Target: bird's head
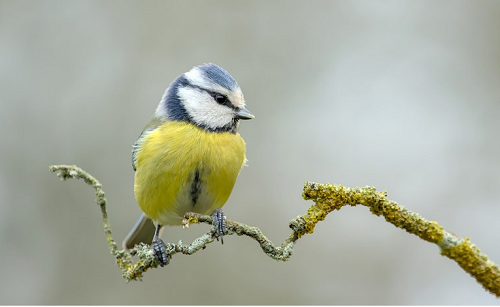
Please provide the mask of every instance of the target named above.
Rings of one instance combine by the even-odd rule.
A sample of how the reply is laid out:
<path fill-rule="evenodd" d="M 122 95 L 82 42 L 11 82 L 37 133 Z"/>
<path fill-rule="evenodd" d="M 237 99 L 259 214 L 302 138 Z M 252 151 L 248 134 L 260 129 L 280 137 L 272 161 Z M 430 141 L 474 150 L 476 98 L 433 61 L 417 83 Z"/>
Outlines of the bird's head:
<path fill-rule="evenodd" d="M 239 85 L 230 74 L 218 65 L 210 63 L 194 67 L 189 71 L 179 76 L 167 89 L 155 112 L 155 117 L 166 120 L 183 121 L 189 122 L 209 131 L 222 132 L 236 132 L 238 125 L 240 119 L 251 119 L 255 117 L 245 108 L 245 102 L 243 94 Z"/>

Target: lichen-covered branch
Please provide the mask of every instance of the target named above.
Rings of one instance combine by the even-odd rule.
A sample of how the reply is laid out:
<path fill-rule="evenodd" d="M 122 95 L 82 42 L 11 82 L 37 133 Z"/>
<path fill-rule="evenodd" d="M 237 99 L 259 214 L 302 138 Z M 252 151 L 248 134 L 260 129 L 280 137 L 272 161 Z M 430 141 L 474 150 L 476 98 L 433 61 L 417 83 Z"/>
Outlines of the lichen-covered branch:
<path fill-rule="evenodd" d="M 96 203 L 100 206 L 102 217 L 104 229 L 108 243 L 110 252 L 115 255 L 118 249 L 116 243 L 113 239 L 111 230 L 109 224 L 106 208 L 106 202 L 105 194 L 99 181 L 89 174 L 80 168 L 74 165 L 54 165 L 49 167 L 50 172 L 58 172 L 57 174 L 62 180 L 66 180 L 70 178 L 81 179 L 85 181 L 88 185 L 92 186 L 95 190 L 96 199 Z"/>
<path fill-rule="evenodd" d="M 307 182 L 304 187 L 303 199 L 315 201 L 305 215 L 296 217 L 288 223 L 293 232 L 280 246 L 276 246 L 263 234 L 259 228 L 228 220 L 226 222 L 226 235 L 244 235 L 252 238 L 257 241 L 264 252 L 270 257 L 277 260 L 286 261 L 291 257 L 296 241 L 304 235 L 313 233 L 315 225 L 324 219 L 331 211 L 338 210 L 347 205 L 353 206 L 360 205 L 367 206 L 373 214 L 384 217 L 386 221 L 440 247 L 441 254 L 455 261 L 489 291 L 500 297 L 500 269 L 484 254 L 466 238 L 462 239 L 447 231 L 436 222 L 427 220 L 418 214 L 410 211 L 395 202 L 388 200 L 385 192 L 379 192 L 374 187 L 351 188 L 338 185 L 322 184 Z M 141 279 L 143 275 L 148 269 L 157 267 L 158 263 L 153 254 L 149 245 L 143 243 L 130 250 L 118 250 L 117 245 L 113 238 L 106 211 L 106 199 L 100 183 L 92 176 L 76 166 L 60 165 L 50 167 L 50 171 L 57 172 L 59 177 L 64 180 L 69 178 L 82 179 L 96 190 L 96 203 L 100 205 L 104 228 L 110 252 L 115 258 L 124 279 L 128 281 Z M 187 245 L 180 241 L 176 244 L 172 243 L 165 243 L 167 253 L 171 256 L 178 253 L 189 255 L 201 250 L 216 239 L 216 234 L 213 229 Z M 194 223 L 212 224 L 212 217 L 193 213 L 185 213 L 184 228 Z M 134 262 L 134 255 L 139 259 Z"/>
<path fill-rule="evenodd" d="M 149 245 L 145 244 L 136 245 L 132 250 L 119 250 L 115 241 L 112 236 L 111 228 L 107 215 L 105 194 L 100 183 L 92 176 L 77 166 L 71 165 L 54 165 L 49 168 L 51 172 L 57 172 L 57 174 L 62 180 L 71 179 L 82 179 L 88 184 L 94 188 L 96 192 L 96 202 L 100 206 L 104 228 L 110 252 L 115 258 L 116 262 L 122 273 L 123 278 L 127 281 L 142 279 L 143 273 L 152 268 L 157 267 L 158 263 Z M 235 221 L 226 220 L 226 235 L 246 235 L 256 240 L 267 255 L 274 259 L 284 261 L 288 260 L 292 254 L 295 241 L 298 237 L 295 235 L 286 240 L 281 246 L 274 246 L 272 242 L 264 236 L 259 228 L 249 226 Z M 198 238 L 189 244 L 184 244 L 181 240 L 177 244 L 171 243 L 165 243 L 167 253 L 171 256 L 178 253 L 189 255 L 193 254 L 202 249 L 207 245 L 213 242 L 216 238 L 216 233 L 212 230 Z M 201 223 L 212 224 L 212 217 L 193 213 L 186 213 L 184 223 L 184 227 L 188 227 L 190 223 Z M 134 256 L 139 257 L 136 262 L 132 261 Z"/>
<path fill-rule="evenodd" d="M 355 206 L 359 204 L 369 207 L 371 212 L 378 216 L 382 215 L 386 221 L 415 235 L 424 240 L 438 245 L 443 255 L 457 262 L 459 266 L 473 277 L 486 289 L 498 297 L 500 296 L 500 268 L 467 239 L 463 239 L 445 230 L 436 221 L 429 221 L 418 214 L 410 211 L 393 201 L 387 199 L 385 192 L 378 192 L 374 187 L 350 188 L 337 185 L 312 183 L 308 182 L 304 185 L 303 198 L 312 200 L 316 203 L 308 209 L 308 214 L 304 215 L 305 229 L 299 233 L 299 237 L 307 233 L 312 233 L 316 224 L 325 218 L 327 214 L 334 210 L 338 210 L 346 205 Z"/>

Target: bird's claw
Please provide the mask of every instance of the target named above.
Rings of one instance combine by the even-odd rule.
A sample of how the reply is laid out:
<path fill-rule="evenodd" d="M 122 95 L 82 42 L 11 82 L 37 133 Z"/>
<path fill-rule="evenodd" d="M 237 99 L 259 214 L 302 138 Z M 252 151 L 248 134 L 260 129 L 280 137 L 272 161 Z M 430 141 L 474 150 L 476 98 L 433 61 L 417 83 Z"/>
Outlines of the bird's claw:
<path fill-rule="evenodd" d="M 221 242 L 223 245 L 223 236 L 225 235 L 226 231 L 226 217 L 223 211 L 220 207 L 213 212 L 212 217 L 213 221 L 213 225 L 215 229 L 215 233 L 217 241 L 218 241 L 220 236 Z"/>
<path fill-rule="evenodd" d="M 162 267 L 169 264 L 170 260 L 170 259 L 169 255 L 167 255 L 165 246 L 164 242 L 158 237 L 156 235 L 153 239 L 152 244 L 152 250 L 160 266 Z"/>

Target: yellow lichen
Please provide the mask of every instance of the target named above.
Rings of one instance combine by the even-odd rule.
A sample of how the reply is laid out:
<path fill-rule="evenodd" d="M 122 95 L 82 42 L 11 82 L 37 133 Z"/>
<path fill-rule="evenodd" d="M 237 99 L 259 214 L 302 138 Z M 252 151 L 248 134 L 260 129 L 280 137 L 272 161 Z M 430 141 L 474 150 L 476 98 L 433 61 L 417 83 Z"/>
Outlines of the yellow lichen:
<path fill-rule="evenodd" d="M 395 202 L 388 200 L 386 192 L 378 192 L 374 187 L 356 188 L 350 188 L 339 185 L 306 183 L 304 187 L 303 198 L 307 200 L 313 200 L 314 204 L 308 209 L 307 214 L 302 217 L 305 222 L 304 228 L 296 230 L 299 237 L 308 233 L 313 233 L 315 225 L 326 218 L 327 214 L 346 205 L 354 206 L 358 204 L 369 207 L 371 212 L 377 216 L 381 215 L 391 224 L 419 237 L 424 240 L 437 244 L 442 248 L 442 254 L 454 260 L 487 289 L 496 295 L 500 297 L 500 269 L 483 254 L 467 239 L 461 241 L 457 244 L 451 244 L 444 239 L 445 233 L 443 227 L 434 221 L 428 221 L 418 214 L 410 211 Z"/>
<path fill-rule="evenodd" d="M 441 254 L 455 261 L 466 271 L 487 289 L 497 296 L 500 296 L 500 270 L 493 262 L 489 261 L 486 255 L 481 253 L 481 251 L 466 238 L 458 244 L 442 249 Z"/>
<path fill-rule="evenodd" d="M 189 228 L 190 224 L 195 224 L 199 223 L 199 221 L 197 217 L 193 217 L 191 216 L 186 219 L 183 219 L 182 224 L 182 225 L 184 229 Z"/>
<path fill-rule="evenodd" d="M 371 212 L 378 216 L 382 215 L 389 222 L 399 228 L 405 229 L 408 232 L 414 234 L 427 241 L 438 243 L 443 237 L 443 228 L 435 222 L 425 220 L 419 215 L 410 211 L 394 202 L 387 199 L 387 193 L 377 191 L 374 187 L 354 188 L 345 187 L 338 185 L 310 183 L 306 183 L 304 187 L 303 198 L 307 200 L 311 199 L 315 202 L 308 210 L 306 215 L 303 216 L 306 223 L 304 233 L 298 233 L 299 237 L 307 233 L 313 233 L 315 225 L 320 221 L 324 220 L 329 213 L 339 209 L 346 205 L 355 206 L 359 204 L 369 207 Z"/>

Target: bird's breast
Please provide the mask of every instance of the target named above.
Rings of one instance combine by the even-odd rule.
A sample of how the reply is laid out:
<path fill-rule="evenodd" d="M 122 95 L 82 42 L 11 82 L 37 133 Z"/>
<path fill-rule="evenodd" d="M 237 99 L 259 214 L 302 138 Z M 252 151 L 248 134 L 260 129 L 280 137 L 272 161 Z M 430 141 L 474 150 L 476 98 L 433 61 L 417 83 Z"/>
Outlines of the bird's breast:
<path fill-rule="evenodd" d="M 139 143 L 139 149 L 136 155 L 136 169 L 134 189 L 137 202 L 145 214 L 154 221 L 164 225 L 180 224 L 184 214 L 189 211 L 208 214 L 217 208 L 222 207 L 229 197 L 239 172 L 245 161 L 245 143 L 239 134 L 227 132 L 208 132 L 191 124 L 183 122 L 165 122 L 147 134 Z"/>

